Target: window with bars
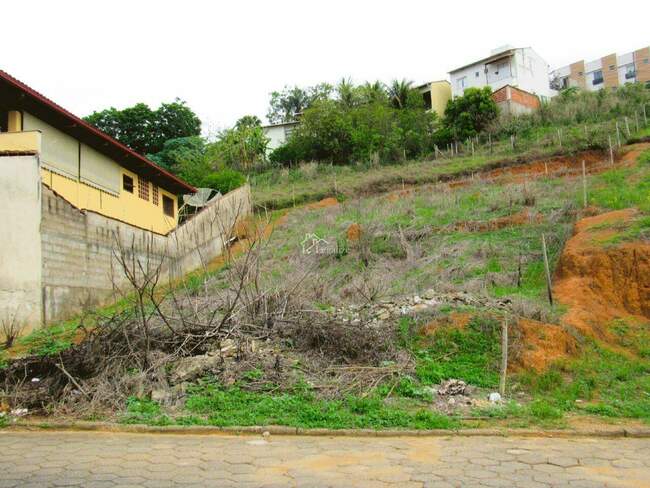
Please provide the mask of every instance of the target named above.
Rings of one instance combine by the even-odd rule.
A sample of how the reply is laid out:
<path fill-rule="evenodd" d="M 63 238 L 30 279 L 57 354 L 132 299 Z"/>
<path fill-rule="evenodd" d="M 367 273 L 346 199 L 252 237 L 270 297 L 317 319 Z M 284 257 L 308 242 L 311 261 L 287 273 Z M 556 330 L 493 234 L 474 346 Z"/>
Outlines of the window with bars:
<path fill-rule="evenodd" d="M 154 184 L 152 182 L 152 203 L 157 206 L 159 205 L 159 191 L 158 187 Z"/>
<path fill-rule="evenodd" d="M 141 199 L 149 201 L 149 181 L 145 179 L 140 176 L 138 176 L 138 194 Z"/>

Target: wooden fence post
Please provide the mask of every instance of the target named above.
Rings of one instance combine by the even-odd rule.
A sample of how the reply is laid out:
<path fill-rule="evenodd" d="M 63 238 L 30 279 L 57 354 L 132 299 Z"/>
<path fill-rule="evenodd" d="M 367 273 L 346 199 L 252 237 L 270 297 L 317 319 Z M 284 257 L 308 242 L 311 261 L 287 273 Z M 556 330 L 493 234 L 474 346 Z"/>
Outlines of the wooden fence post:
<path fill-rule="evenodd" d="M 648 125 L 646 111 L 646 106 L 644 102 L 643 109 L 644 125 L 646 126 Z"/>
<path fill-rule="evenodd" d="M 583 198 L 583 205 L 586 209 L 587 205 L 587 190 L 586 171 L 585 160 L 582 160 L 582 168 Z"/>
<path fill-rule="evenodd" d="M 557 131 L 559 147 L 562 148 L 562 135 L 560 127 L 559 129 L 558 127 Z"/>
<path fill-rule="evenodd" d="M 544 262 L 546 278 L 547 286 L 547 290 L 549 302 L 551 306 L 553 306 L 553 302 L 551 282 L 550 268 L 549 263 L 546 243 L 545 236 L 542 232 L 542 246 Z"/>
<path fill-rule="evenodd" d="M 616 121 L 616 129 L 617 147 L 619 148 L 621 147 L 621 143 L 620 130 L 618 121 Z"/>
<path fill-rule="evenodd" d="M 629 125 L 629 121 L 627 116 L 624 117 L 624 118 L 626 130 L 627 137 L 629 138 L 631 134 L 630 131 Z"/>
<path fill-rule="evenodd" d="M 501 363 L 499 390 L 502 399 L 505 397 L 506 381 L 508 361 L 508 319 L 507 315 L 506 315 L 502 324 Z"/>
<path fill-rule="evenodd" d="M 608 135 L 609 152 L 610 160 L 610 165 L 614 166 L 613 150 L 611 136 L 612 135 Z"/>

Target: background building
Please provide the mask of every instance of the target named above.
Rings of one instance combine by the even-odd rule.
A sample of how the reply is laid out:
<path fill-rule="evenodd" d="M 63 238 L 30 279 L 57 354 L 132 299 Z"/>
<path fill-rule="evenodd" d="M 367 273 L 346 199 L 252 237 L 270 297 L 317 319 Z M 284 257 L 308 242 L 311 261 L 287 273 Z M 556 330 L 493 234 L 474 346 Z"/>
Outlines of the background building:
<path fill-rule="evenodd" d="M 447 102 L 451 99 L 452 95 L 451 85 L 449 81 L 445 80 L 439 80 L 425 83 L 416 87 L 423 96 L 425 107 L 429 110 L 435 112 L 438 116 L 442 117 L 447 106 Z"/>
<path fill-rule="evenodd" d="M 269 140 L 267 147 L 267 155 L 280 146 L 284 145 L 292 132 L 298 124 L 297 120 L 289 122 L 285 122 L 267 125 L 262 127 L 265 135 Z"/>
<path fill-rule="evenodd" d="M 605 87 L 612 88 L 635 82 L 650 83 L 650 47 L 646 47 L 620 55 L 613 53 L 596 60 L 587 62 L 583 60 L 577 61 L 569 65 L 551 71 L 551 88 L 557 91 L 571 87 L 577 87 L 591 91 L 595 91 Z"/>
<path fill-rule="evenodd" d="M 530 93 L 539 97 L 543 100 L 551 95 L 548 83 L 548 63 L 530 47 L 520 48 L 515 48 L 507 46 L 496 49 L 487 57 L 460 67 L 449 72 L 453 97 L 461 96 L 466 88 L 490 86 L 494 92 L 508 85 Z"/>

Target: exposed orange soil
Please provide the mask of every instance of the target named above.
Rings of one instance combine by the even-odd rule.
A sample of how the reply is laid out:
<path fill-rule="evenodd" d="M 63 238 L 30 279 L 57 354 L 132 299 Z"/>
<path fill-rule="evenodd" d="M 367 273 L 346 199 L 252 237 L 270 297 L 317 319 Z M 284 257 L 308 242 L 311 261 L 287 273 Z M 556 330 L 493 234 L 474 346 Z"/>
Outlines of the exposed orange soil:
<path fill-rule="evenodd" d="M 545 370 L 550 364 L 559 359 L 568 357 L 577 351 L 577 344 L 575 338 L 568 333 L 565 328 L 552 324 L 547 324 L 530 319 L 521 318 L 518 322 L 519 329 L 522 335 L 520 339 L 523 346 L 512 369 L 532 369 L 539 372 Z"/>
<path fill-rule="evenodd" d="M 483 172 L 479 171 L 475 175 L 482 180 L 487 180 L 505 182 L 520 182 L 548 175 L 556 176 L 561 175 L 579 175 L 582 171 L 582 160 L 584 160 L 586 169 L 589 174 L 596 174 L 610 169 L 607 161 L 607 157 L 597 151 L 587 151 L 574 156 L 565 156 L 536 160 L 531 162 Z M 616 160 L 616 166 L 626 166 L 635 162 L 641 152 L 650 147 L 647 142 L 628 146 L 629 150 Z M 473 183 L 474 179 L 468 178 L 448 182 L 447 184 L 450 189 L 468 186 Z"/>
<path fill-rule="evenodd" d="M 600 166 L 604 164 L 602 152 L 594 151 L 588 151 L 582 153 L 577 156 L 564 156 L 552 158 L 545 160 L 538 160 L 525 164 L 503 168 L 499 168 L 488 172 L 482 176 L 489 179 L 495 178 L 510 177 L 514 179 L 523 181 L 523 177 L 538 176 L 559 172 L 578 173 L 582 171 L 582 163 L 583 159 L 587 170 L 593 167 Z"/>
<path fill-rule="evenodd" d="M 530 319 L 520 318 L 514 329 L 510 328 L 512 338 L 511 343 L 517 350 L 509 365 L 509 369 L 514 371 L 523 370 L 529 370 L 542 371 L 555 361 L 559 359 L 568 357 L 576 351 L 577 345 L 575 338 L 568 333 L 564 327 L 557 325 L 544 323 Z M 461 312 L 455 312 L 441 318 L 433 320 L 422 327 L 420 333 L 424 336 L 433 336 L 437 330 L 443 327 L 465 328 L 473 316 L 473 313 Z"/>
<path fill-rule="evenodd" d="M 543 215 L 535 212 L 530 212 L 527 208 L 517 213 L 485 221 L 471 221 L 459 222 L 452 225 L 450 230 L 465 232 L 481 232 L 497 230 L 512 226 L 525 225 L 529 223 L 540 223 L 543 219 Z"/>
<path fill-rule="evenodd" d="M 650 318 L 650 243 L 642 242 L 629 242 L 605 247 L 602 242 L 616 233 L 612 226 L 629 224 L 637 217 L 636 209 L 625 209 L 582 219 L 576 225 L 574 235 L 566 244 L 556 270 L 553 290 L 556 300 L 570 308 L 564 316 L 563 321 L 588 336 L 609 341 L 613 340 L 609 327 L 615 319 L 626 319 L 632 322 L 647 322 Z"/>
<path fill-rule="evenodd" d="M 348 228 L 346 233 L 348 241 L 357 241 L 360 239 L 362 231 L 361 228 L 360 224 L 356 223 L 352 223 Z"/>
<path fill-rule="evenodd" d="M 404 189 L 390 192 L 386 195 L 386 199 L 391 202 L 395 202 L 401 199 L 409 196 L 413 194 L 415 189 L 411 188 L 407 188 L 409 189 Z"/>
<path fill-rule="evenodd" d="M 337 199 L 332 197 L 328 197 L 317 202 L 307 204 L 303 208 L 312 209 L 326 208 L 340 205 Z"/>

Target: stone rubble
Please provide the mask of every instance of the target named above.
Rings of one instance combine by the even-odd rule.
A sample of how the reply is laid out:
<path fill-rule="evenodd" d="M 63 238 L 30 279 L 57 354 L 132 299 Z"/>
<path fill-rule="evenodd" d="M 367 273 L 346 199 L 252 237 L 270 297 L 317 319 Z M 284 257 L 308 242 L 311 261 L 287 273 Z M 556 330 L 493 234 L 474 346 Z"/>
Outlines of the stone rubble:
<path fill-rule="evenodd" d="M 471 294 L 466 292 L 444 293 L 437 293 L 431 288 L 422 294 L 395 300 L 391 300 L 361 305 L 350 305 L 332 310 L 333 315 L 341 321 L 352 324 L 358 324 L 364 321 L 370 325 L 377 325 L 382 322 L 398 317 L 420 313 L 435 309 L 442 305 L 461 306 L 469 306 L 479 308 L 489 307 L 487 308 L 507 309 L 511 307 L 512 302 L 509 298 L 496 299 Z"/>

